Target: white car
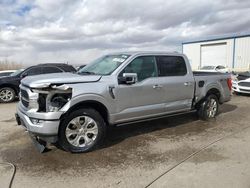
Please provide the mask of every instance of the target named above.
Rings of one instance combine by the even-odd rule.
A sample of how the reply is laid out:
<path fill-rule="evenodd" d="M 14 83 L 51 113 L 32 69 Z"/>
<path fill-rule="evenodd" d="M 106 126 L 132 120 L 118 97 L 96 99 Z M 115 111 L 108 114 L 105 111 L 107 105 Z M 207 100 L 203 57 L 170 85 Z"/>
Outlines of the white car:
<path fill-rule="evenodd" d="M 225 73 L 229 73 L 229 69 L 221 65 L 216 65 L 218 66 L 205 66 L 201 67 L 199 71 L 206 72 L 218 72 Z"/>
<path fill-rule="evenodd" d="M 232 85 L 232 89 L 236 94 L 239 93 L 243 93 L 250 94 L 250 72 L 246 72 L 242 73 L 238 74 L 238 75 L 234 80 L 233 78 Z"/>
<path fill-rule="evenodd" d="M 18 70 L 3 70 L 5 71 L 0 71 L 0 77 L 4 76 L 8 76 L 13 73 L 17 71 Z"/>

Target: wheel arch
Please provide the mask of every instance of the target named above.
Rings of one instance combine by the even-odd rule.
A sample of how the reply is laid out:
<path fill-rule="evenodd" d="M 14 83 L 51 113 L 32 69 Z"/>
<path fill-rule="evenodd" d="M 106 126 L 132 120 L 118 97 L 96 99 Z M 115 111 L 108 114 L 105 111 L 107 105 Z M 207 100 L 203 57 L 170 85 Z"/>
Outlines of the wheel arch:
<path fill-rule="evenodd" d="M 197 110 L 204 101 L 205 101 L 208 96 L 212 94 L 216 96 L 220 104 L 221 94 L 221 93 L 219 89 L 214 87 L 213 87 L 209 89 L 208 90 L 205 94 L 203 98 L 195 105 L 195 107 Z"/>
<path fill-rule="evenodd" d="M 221 95 L 221 93 L 219 89 L 215 88 L 212 88 L 208 90 L 205 97 L 206 97 L 212 94 L 216 96 L 219 101 L 220 101 Z"/>
<path fill-rule="evenodd" d="M 61 119 L 62 119 L 69 114 L 74 111 L 84 108 L 92 108 L 99 112 L 101 116 L 102 116 L 104 120 L 107 125 L 109 124 L 109 113 L 107 107 L 102 103 L 98 101 L 94 100 L 85 100 L 87 101 L 82 101 L 70 107 L 65 114 L 62 115 Z"/>

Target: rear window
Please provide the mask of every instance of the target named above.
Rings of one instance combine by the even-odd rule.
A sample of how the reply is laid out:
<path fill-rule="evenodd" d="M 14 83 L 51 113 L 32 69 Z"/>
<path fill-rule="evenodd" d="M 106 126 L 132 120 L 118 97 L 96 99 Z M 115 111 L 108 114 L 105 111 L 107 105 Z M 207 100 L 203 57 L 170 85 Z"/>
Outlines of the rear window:
<path fill-rule="evenodd" d="M 184 57 L 176 56 L 156 56 L 157 65 L 158 69 L 158 76 L 181 76 L 186 75 L 187 71 L 186 64 L 183 58 Z"/>

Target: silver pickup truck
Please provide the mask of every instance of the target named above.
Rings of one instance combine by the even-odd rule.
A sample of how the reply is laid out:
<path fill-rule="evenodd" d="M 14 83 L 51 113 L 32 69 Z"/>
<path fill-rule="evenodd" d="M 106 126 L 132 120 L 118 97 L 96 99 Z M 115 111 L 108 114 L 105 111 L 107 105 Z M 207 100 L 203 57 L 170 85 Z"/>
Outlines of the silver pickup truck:
<path fill-rule="evenodd" d="M 33 76 L 23 79 L 20 86 L 20 101 L 18 105 L 16 117 L 18 124 L 21 124 L 30 134 L 37 141 L 44 144 L 49 143 L 55 143 L 65 150 L 72 152 L 84 152 L 92 150 L 101 144 L 106 132 L 108 126 L 125 124 L 133 122 L 143 121 L 175 114 L 197 111 L 201 119 L 207 120 L 213 118 L 217 115 L 219 105 L 230 100 L 231 96 L 231 79 L 229 74 L 197 72 L 192 72 L 190 65 L 186 56 L 178 53 L 152 52 L 125 52 L 110 54 L 102 57 L 89 64 L 83 68 L 77 73 L 59 73 L 47 75 Z"/>

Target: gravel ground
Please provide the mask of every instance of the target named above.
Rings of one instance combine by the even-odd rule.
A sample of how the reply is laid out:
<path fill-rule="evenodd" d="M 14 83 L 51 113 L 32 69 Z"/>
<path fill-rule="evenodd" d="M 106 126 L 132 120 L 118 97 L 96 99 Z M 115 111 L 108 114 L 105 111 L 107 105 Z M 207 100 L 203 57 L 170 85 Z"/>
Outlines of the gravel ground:
<path fill-rule="evenodd" d="M 128 125 L 114 128 L 109 131 L 107 139 L 102 148 L 92 152 L 83 154 L 71 154 L 58 149 L 52 146 L 50 151 L 43 154 L 38 153 L 34 147 L 28 135 L 21 127 L 16 125 L 14 115 L 16 104 L 0 104 L 0 162 L 8 161 L 14 163 L 18 169 L 13 183 L 13 187 L 114 187 L 144 187 L 153 180 L 188 156 L 220 138 L 226 137 L 218 142 L 217 142 L 178 166 L 151 185 L 153 187 L 250 187 L 250 150 L 248 146 L 250 131 L 250 115 L 249 117 L 250 103 L 250 96 L 233 96 L 232 101 L 221 106 L 219 115 L 215 120 L 207 122 L 200 121 L 194 113 L 147 122 Z M 5 165 L 0 165 L 0 187 L 7 187 L 11 172 L 11 168 Z M 238 134 L 231 135 L 233 132 Z"/>

